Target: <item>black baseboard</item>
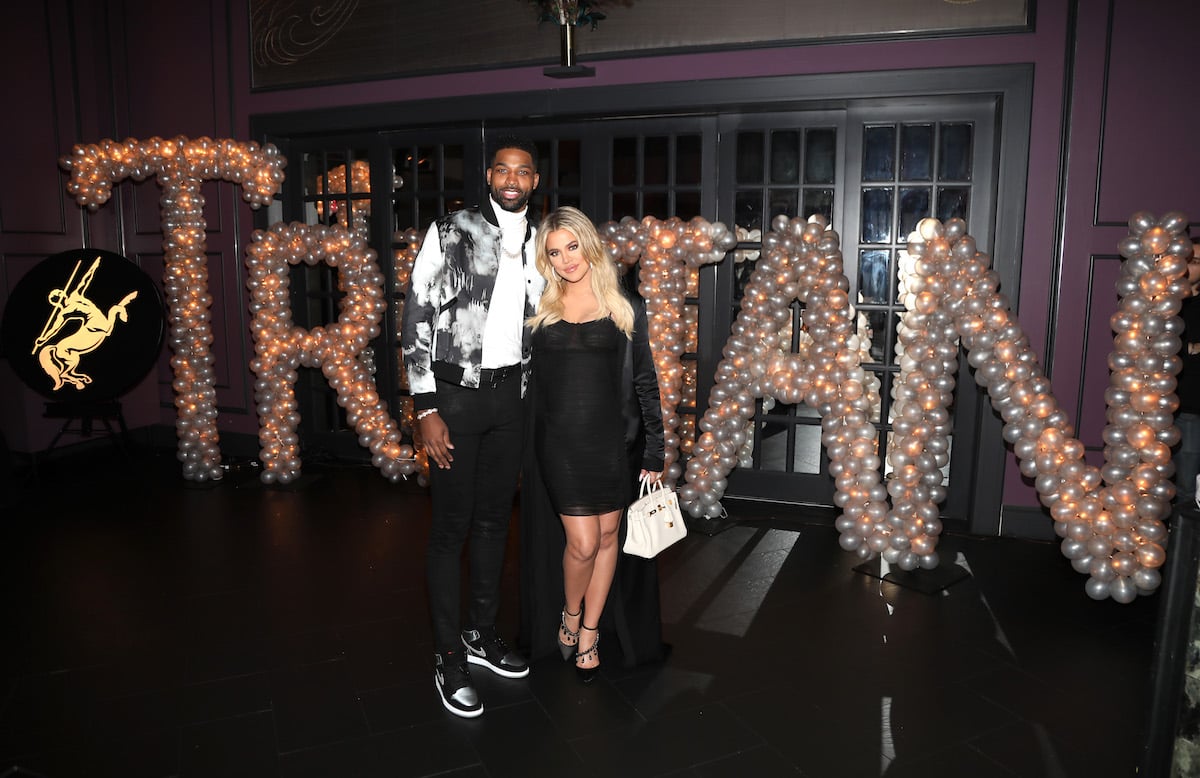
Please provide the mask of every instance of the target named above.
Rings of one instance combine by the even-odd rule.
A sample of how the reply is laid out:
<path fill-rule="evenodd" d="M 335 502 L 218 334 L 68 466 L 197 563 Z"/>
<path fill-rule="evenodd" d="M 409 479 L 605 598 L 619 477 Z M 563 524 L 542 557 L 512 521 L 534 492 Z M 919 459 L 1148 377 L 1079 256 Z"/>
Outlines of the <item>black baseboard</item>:
<path fill-rule="evenodd" d="M 1004 505 L 1001 509 L 1000 536 L 1045 541 L 1053 541 L 1059 538 L 1053 530 L 1053 521 L 1045 509 L 1038 507 Z"/>
<path fill-rule="evenodd" d="M 87 435 L 70 434 L 62 438 L 53 449 L 33 452 L 25 452 L 0 449 L 0 483 L 3 479 L 3 470 L 6 466 L 10 473 L 28 468 L 36 463 L 48 463 L 109 450 L 134 455 L 140 452 L 153 452 L 174 451 L 178 445 L 175 426 L 158 424 L 130 429 L 123 435 L 116 431 L 109 432 L 102 428 L 95 428 Z M 243 433 L 221 432 L 220 437 L 220 448 L 223 459 L 256 459 L 259 453 L 259 442 L 257 436 Z"/>

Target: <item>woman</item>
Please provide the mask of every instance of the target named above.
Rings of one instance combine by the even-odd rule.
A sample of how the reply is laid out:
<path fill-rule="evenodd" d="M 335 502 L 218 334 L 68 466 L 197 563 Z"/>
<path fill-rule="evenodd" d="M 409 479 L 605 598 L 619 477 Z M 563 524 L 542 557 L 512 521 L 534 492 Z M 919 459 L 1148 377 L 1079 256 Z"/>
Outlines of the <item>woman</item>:
<path fill-rule="evenodd" d="M 617 569 L 634 564 L 620 554 L 621 513 L 633 498 L 632 474 L 659 479 L 663 466 L 661 405 L 648 342 L 644 305 L 622 293 L 615 263 L 609 258 L 591 221 L 576 208 L 563 207 L 550 214 L 540 225 L 536 240 L 536 265 L 548 282 L 535 316 L 528 321 L 533 333 L 533 456 L 522 486 L 523 626 L 546 623 L 534 586 L 554 576 L 538 574 L 557 545 L 561 552 L 562 607 L 558 610 L 555 643 L 565 660 L 573 659 L 581 680 L 589 683 L 599 670 L 599 624 L 616 577 L 620 599 L 638 598 L 636 603 L 621 602 L 614 626 L 627 664 L 657 658 L 661 650 L 656 581 L 648 593 L 645 570 L 617 576 Z M 561 525 L 565 543 L 547 527 L 547 502 Z M 537 635 L 526 635 L 533 656 L 543 653 L 544 641 Z"/>

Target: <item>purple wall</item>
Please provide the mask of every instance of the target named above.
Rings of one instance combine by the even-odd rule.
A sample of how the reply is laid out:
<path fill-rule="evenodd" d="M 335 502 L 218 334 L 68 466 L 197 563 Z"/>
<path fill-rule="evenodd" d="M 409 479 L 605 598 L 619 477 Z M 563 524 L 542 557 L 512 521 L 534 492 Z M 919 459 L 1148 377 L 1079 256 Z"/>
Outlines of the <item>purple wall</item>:
<path fill-rule="evenodd" d="M 133 0 L 88 4 L 45 0 L 21 4 L 9 14 L 1 35 L 8 64 L 29 76 L 3 84 L 5 105 L 21 105 L 29 119 L 0 128 L 18 186 L 0 194 L 0 307 L 20 275 L 40 257 L 81 244 L 84 232 L 79 212 L 66 196 L 55 159 L 76 143 L 116 138 L 179 134 L 245 137 L 254 114 L 493 93 L 727 78 L 1019 63 L 1034 63 L 1035 74 L 1020 290 L 1015 293 L 1021 322 L 1051 373 L 1057 397 L 1079 425 L 1085 443 L 1098 446 L 1107 376 L 1108 318 L 1114 307 L 1115 248 L 1130 212 L 1176 210 L 1200 216 L 1200 185 L 1187 175 L 1198 168 L 1193 128 L 1200 122 L 1197 100 L 1177 88 L 1177 74 L 1195 72 L 1187 34 L 1200 22 L 1200 6 L 1163 0 L 1040 0 L 1034 33 L 892 42 L 824 45 L 602 61 L 594 79 L 551 82 L 538 66 L 258 93 L 249 92 L 247 7 L 235 0 L 167 4 Z M 209 186 L 207 215 L 222 431 L 255 432 L 241 260 L 249 216 L 230 185 Z M 86 222 L 92 245 L 116 247 L 154 273 L 161 265 L 161 237 L 157 232 L 157 186 L 125 185 L 126 202 L 112 202 Z M 23 389 L 0 359 L 0 422 L 12 449 L 28 451 L 44 448 L 55 428 L 39 418 L 42 401 Z M 159 373 L 125 400 L 130 425 L 173 424 L 169 367 L 164 359 Z M 1037 505 L 1033 489 L 1008 466 L 1004 503 L 1017 506 Z"/>

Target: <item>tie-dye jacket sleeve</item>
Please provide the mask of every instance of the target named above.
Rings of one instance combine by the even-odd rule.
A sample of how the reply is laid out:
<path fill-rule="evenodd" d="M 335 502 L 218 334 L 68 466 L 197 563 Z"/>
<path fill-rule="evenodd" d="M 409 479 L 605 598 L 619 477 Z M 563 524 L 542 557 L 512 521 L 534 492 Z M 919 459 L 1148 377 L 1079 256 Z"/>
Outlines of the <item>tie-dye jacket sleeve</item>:
<path fill-rule="evenodd" d="M 435 405 L 436 384 L 432 369 L 436 317 L 443 302 L 440 298 L 444 285 L 439 281 L 445 270 L 445 262 L 440 244 L 438 227 L 435 222 L 428 230 L 413 266 L 408 285 L 404 290 L 405 299 L 403 311 L 401 339 L 402 356 L 415 409 L 419 411 Z"/>

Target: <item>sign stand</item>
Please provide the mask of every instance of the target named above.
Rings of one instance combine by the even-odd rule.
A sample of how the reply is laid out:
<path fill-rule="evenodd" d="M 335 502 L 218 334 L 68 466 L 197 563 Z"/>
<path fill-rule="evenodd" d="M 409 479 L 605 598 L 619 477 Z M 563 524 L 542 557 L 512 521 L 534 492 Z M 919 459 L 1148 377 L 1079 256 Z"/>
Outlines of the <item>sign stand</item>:
<path fill-rule="evenodd" d="M 96 402 L 47 402 L 43 417 L 54 419 L 64 419 L 64 423 L 51 441 L 43 456 L 50 454 L 64 434 L 70 433 L 85 437 L 92 437 L 94 428 L 94 422 L 99 421 L 104 425 L 107 437 L 112 439 L 123 454 L 127 454 L 128 430 L 125 423 L 120 402 L 116 399 Z M 71 424 L 76 421 L 80 424 L 77 429 L 71 429 Z M 113 429 L 114 421 L 119 431 Z"/>

